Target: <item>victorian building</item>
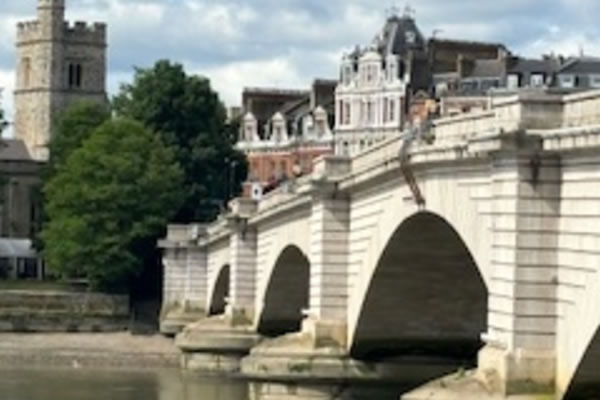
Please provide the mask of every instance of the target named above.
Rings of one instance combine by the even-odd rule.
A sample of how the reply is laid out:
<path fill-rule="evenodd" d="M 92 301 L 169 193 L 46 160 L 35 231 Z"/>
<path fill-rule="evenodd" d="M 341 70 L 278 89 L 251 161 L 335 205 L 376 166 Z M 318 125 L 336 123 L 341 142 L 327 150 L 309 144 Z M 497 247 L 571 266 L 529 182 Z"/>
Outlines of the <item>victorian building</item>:
<path fill-rule="evenodd" d="M 344 55 L 342 59 L 340 74 L 340 82 L 336 89 L 335 149 L 337 154 L 348 155 L 358 152 L 373 144 L 399 134 L 406 121 L 407 100 L 411 94 L 419 89 L 426 89 L 428 85 L 428 68 L 426 40 L 419 30 L 413 18 L 408 15 L 401 16 L 392 16 L 387 20 L 382 32 L 375 37 L 370 45 L 364 48 L 356 47 L 354 51 Z"/>
<path fill-rule="evenodd" d="M 237 147 L 247 155 L 249 163 L 249 171 L 248 180 L 245 186 L 245 194 L 256 197 L 290 178 L 300 176 L 311 172 L 313 160 L 321 155 L 333 152 L 333 139 L 334 91 L 337 81 L 323 80 L 315 80 L 310 90 L 306 91 L 259 88 L 249 88 L 244 90 L 242 98 L 243 116 L 241 122 L 239 139 Z"/>

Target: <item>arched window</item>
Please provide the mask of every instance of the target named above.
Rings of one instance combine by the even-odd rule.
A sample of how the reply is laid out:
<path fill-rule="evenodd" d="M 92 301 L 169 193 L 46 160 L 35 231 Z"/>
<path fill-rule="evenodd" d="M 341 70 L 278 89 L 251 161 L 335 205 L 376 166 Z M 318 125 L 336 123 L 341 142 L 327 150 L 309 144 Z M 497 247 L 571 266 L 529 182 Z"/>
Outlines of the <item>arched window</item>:
<path fill-rule="evenodd" d="M 31 62 L 30 58 L 27 57 L 22 60 L 23 86 L 26 87 L 30 86 L 31 72 Z"/>

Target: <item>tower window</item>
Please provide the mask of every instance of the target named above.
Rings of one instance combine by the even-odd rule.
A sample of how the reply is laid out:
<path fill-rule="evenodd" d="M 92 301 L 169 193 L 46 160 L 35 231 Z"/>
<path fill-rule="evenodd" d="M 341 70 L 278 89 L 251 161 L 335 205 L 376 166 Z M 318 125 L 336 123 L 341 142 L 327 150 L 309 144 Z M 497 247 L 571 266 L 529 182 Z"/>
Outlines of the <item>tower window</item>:
<path fill-rule="evenodd" d="M 68 86 L 71 88 L 80 88 L 82 85 L 82 65 L 80 64 L 70 63 L 68 67 Z"/>
<path fill-rule="evenodd" d="M 26 57 L 22 61 L 23 83 L 24 87 L 28 87 L 30 85 L 31 73 L 31 62 L 30 58 Z"/>

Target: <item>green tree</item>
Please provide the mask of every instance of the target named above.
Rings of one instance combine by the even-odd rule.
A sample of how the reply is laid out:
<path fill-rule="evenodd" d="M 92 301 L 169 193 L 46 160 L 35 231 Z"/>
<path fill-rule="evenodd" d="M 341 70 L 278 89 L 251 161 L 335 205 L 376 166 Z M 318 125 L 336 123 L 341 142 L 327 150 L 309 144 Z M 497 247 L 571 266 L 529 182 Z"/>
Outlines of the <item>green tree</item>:
<path fill-rule="evenodd" d="M 44 253 L 50 268 L 62 277 L 86 277 L 94 289 L 113 291 L 126 290 L 131 279 L 141 272 L 148 247 L 161 232 L 182 201 L 182 172 L 175 160 L 172 151 L 164 145 L 160 137 L 136 122 L 124 119 L 108 120 L 92 132 L 79 149 L 74 150 L 63 165 L 43 188 L 46 198 L 46 209 L 49 219 L 42 232 L 45 248 Z"/>
<path fill-rule="evenodd" d="M 81 101 L 72 104 L 63 112 L 55 123 L 52 137 L 49 144 L 50 159 L 45 171 L 46 179 L 50 179 L 53 173 L 63 165 L 65 164 L 70 154 L 82 146 L 83 142 L 89 137 L 94 130 L 110 118 L 110 110 L 107 104 L 95 102 Z"/>
<path fill-rule="evenodd" d="M 234 149 L 225 125 L 226 111 L 217 94 L 212 90 L 209 80 L 203 77 L 186 74 L 182 65 L 162 60 L 149 69 L 136 69 L 133 83 L 122 86 L 119 95 L 115 97 L 113 104 L 117 115 L 128 117 L 139 121 L 162 136 L 164 142 L 174 150 L 175 156 L 184 171 L 184 202 L 174 218 L 176 222 L 184 223 L 194 221 L 206 222 L 214 219 L 227 200 L 239 193 L 247 172 L 247 162 L 244 155 Z"/>
<path fill-rule="evenodd" d="M 49 145 L 50 156 L 49 161 L 41 171 L 41 184 L 32 189 L 32 200 L 39 208 L 39 220 L 35 221 L 36 225 L 36 237 L 34 241 L 34 245 L 38 251 L 43 251 L 45 245 L 38 235 L 43 225 L 49 220 L 45 210 L 45 201 L 42 189 L 65 163 L 71 153 L 81 147 L 83 143 L 91 134 L 97 128 L 110 118 L 110 110 L 107 104 L 87 101 L 80 101 L 72 104 L 62 113 L 54 124 L 52 136 Z"/>

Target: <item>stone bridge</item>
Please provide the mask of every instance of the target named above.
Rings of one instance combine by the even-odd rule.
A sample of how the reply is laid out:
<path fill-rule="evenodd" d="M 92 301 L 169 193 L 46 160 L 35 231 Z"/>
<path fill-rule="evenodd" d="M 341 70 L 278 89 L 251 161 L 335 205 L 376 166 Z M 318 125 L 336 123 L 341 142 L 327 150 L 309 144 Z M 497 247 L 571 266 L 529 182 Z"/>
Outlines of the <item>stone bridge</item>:
<path fill-rule="evenodd" d="M 574 95 L 524 94 L 494 99 L 492 110 L 436 120 L 408 149 L 409 169 L 401 163 L 402 137 L 381 143 L 354 158 L 325 157 L 316 161 L 313 174 L 290 182 L 256 202 L 245 198 L 232 201 L 230 211 L 212 225 L 170 226 L 167 238 L 162 241 L 165 271 L 162 328 L 165 333 L 176 333 L 185 323 L 220 314 L 234 327 L 269 338 L 300 331 L 314 343 L 334 343 L 355 361 L 404 354 L 451 355 L 477 359 L 477 375 L 486 377 L 500 394 L 553 392 L 560 399 L 573 387 L 600 386 L 600 182 L 600 91 Z"/>

